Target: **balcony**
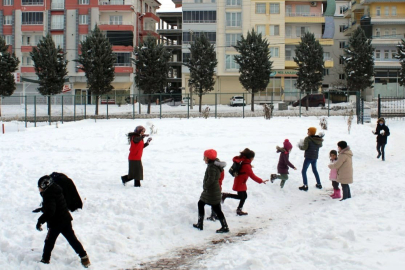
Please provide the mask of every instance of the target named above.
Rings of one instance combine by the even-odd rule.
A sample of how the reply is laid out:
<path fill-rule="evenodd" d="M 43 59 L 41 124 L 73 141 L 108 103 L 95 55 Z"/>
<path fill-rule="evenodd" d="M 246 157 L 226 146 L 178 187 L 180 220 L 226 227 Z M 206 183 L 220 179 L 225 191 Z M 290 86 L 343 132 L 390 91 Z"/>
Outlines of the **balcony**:
<path fill-rule="evenodd" d="M 142 30 L 141 32 L 140 30 L 140 35 L 144 37 L 149 36 L 147 35 L 151 35 L 157 38 L 159 38 L 159 35 L 153 30 Z"/>
<path fill-rule="evenodd" d="M 389 15 L 375 14 L 371 14 L 371 24 L 381 24 L 386 25 L 391 24 L 405 24 L 405 15 L 403 14 L 392 15 L 388 16 Z"/>
<path fill-rule="evenodd" d="M 100 20 L 99 25 L 100 30 L 105 31 L 129 31 L 133 32 L 134 30 L 134 26 L 132 22 L 126 21 L 101 21 Z"/>
<path fill-rule="evenodd" d="M 359 0 L 356 0 L 351 2 L 351 11 L 356 13 L 358 12 L 362 12 L 364 11 L 364 7 Z"/>
<path fill-rule="evenodd" d="M 44 1 L 42 0 L 43 1 L 27 0 L 22 0 L 21 3 L 22 6 L 42 6 L 44 5 Z"/>
<path fill-rule="evenodd" d="M 295 45 L 301 42 L 301 36 L 299 35 L 286 35 L 285 42 L 286 45 Z M 320 44 L 325 46 L 329 46 L 333 45 L 333 39 L 326 39 L 322 38 L 322 34 L 314 34 L 315 37 L 318 41 L 319 39 Z"/>
<path fill-rule="evenodd" d="M 350 18 L 352 13 L 351 10 L 352 9 L 348 6 L 345 6 L 343 9 L 343 14 L 344 18 Z"/>
<path fill-rule="evenodd" d="M 52 2 L 51 5 L 51 10 L 64 10 L 64 2 L 58 3 L 57 1 L 56 3 Z"/>
<path fill-rule="evenodd" d="M 376 36 L 372 36 L 372 45 L 396 45 L 401 42 L 401 38 L 402 40 L 405 36 L 405 35 L 401 34 L 395 34 L 393 35 Z"/>
<path fill-rule="evenodd" d="M 183 0 L 182 3 L 185 4 L 185 3 L 190 4 L 213 4 L 212 0 Z"/>
<path fill-rule="evenodd" d="M 146 21 L 154 22 L 156 23 L 157 21 L 157 24 L 160 20 L 160 18 L 155 14 L 151 12 L 148 12 L 143 16 L 143 20 Z"/>
<path fill-rule="evenodd" d="M 22 24 L 21 27 L 21 31 L 24 32 L 31 32 L 40 31 L 44 31 L 44 27 L 43 22 L 32 22 L 29 24 Z"/>
<path fill-rule="evenodd" d="M 297 13 L 286 13 L 285 16 L 285 22 L 288 23 L 325 23 L 325 18 L 324 18 L 322 13 L 314 13 L 301 12 Z"/>
<path fill-rule="evenodd" d="M 374 67 L 377 68 L 392 68 L 399 69 L 401 66 L 400 62 L 398 59 L 392 58 L 387 58 L 383 59 L 377 58 L 379 59 L 374 59 Z"/>
<path fill-rule="evenodd" d="M 285 68 L 297 68 L 297 64 L 294 62 L 293 57 L 294 56 L 286 56 L 285 59 Z M 327 68 L 332 68 L 333 66 L 333 59 L 329 57 L 325 58 L 324 59 L 324 67 Z"/>
<path fill-rule="evenodd" d="M 133 11 L 131 7 L 133 7 L 133 4 L 131 0 L 99 0 L 98 5 L 99 3 L 99 7 L 98 7 L 100 11 L 107 11 L 105 10 L 114 11 Z"/>
<path fill-rule="evenodd" d="M 115 69 L 115 73 L 133 73 L 133 70 L 132 63 L 114 63 Z"/>
<path fill-rule="evenodd" d="M 64 29 L 65 27 L 65 26 L 63 22 L 60 22 L 56 23 L 51 23 L 51 31 L 54 30 L 59 30 L 59 31 Z"/>

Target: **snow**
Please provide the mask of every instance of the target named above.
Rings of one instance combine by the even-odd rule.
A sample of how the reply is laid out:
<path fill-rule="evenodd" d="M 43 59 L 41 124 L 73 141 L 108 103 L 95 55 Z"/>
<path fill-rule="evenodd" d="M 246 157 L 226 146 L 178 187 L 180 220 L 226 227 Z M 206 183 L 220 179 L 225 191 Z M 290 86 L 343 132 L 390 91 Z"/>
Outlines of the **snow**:
<path fill-rule="evenodd" d="M 263 179 L 268 179 L 271 173 L 275 173 L 279 156 L 274 148 L 288 138 L 294 146 L 289 157 L 299 171 L 290 170 L 289 179 L 281 191 L 277 182 L 260 185 L 248 179 L 248 197 L 243 210 L 249 212 L 249 216 L 239 217 L 234 214 L 239 201 L 226 199 L 223 209 L 231 231 L 228 236 L 243 232 L 249 233 L 246 241 L 226 241 L 214 250 L 208 250 L 191 269 L 388 269 L 405 269 L 404 253 L 405 249 L 405 192 L 403 157 L 405 149 L 403 137 L 405 126 L 402 120 L 388 122 L 391 132 L 386 149 L 386 162 L 376 159 L 375 137 L 370 131 L 376 127 L 376 119 L 372 119 L 372 123 L 352 126 L 350 135 L 347 131 L 347 118 L 338 116 L 328 118 L 328 128 L 325 132 L 324 144 L 319 153 L 318 168 L 324 190 L 314 189 L 315 181 L 312 171 L 308 170 L 309 192 L 298 191 L 302 181 L 300 171 L 304 159 L 303 154 L 295 145 L 306 136 L 308 127 L 315 126 L 320 131 L 318 117 L 277 117 L 267 121 L 262 118 L 183 119 L 89 120 L 24 128 L 23 122 L 4 122 L 6 133 L 0 134 L 1 172 L 0 207 L 0 269 L 81 269 L 79 259 L 61 235 L 56 243 L 50 265 L 39 264 L 46 232 L 39 232 L 34 229 L 39 214 L 31 213 L 42 201 L 37 189 L 37 180 L 43 175 L 56 171 L 65 173 L 75 181 L 84 203 L 83 210 L 72 213 L 74 230 L 87 251 L 92 263 L 91 269 L 131 269 L 143 263 L 162 257 L 171 257 L 179 248 L 190 247 L 201 248 L 225 236 L 214 233 L 220 226 L 218 222 L 205 222 L 203 232 L 191 227 L 197 220 L 197 203 L 202 190 L 202 181 L 206 166 L 203 161 L 203 150 L 215 148 L 220 159 L 228 163 L 227 170 L 233 157 L 246 147 L 255 151 L 254 172 Z M 329 151 L 336 148 L 336 142 L 346 139 L 354 154 L 354 182 L 351 186 L 352 199 L 341 202 L 329 198 L 332 188 L 328 176 Z M 135 189 L 132 183 L 122 186 L 120 176 L 127 173 L 128 144 L 125 134 L 138 125 L 144 125 L 149 132 L 149 121 L 159 130 L 149 147 L 145 149 L 143 157 L 145 179 L 142 188 Z M 223 192 L 232 192 L 233 178 L 226 172 L 223 187 Z M 206 216 L 211 210 L 206 206 Z"/>

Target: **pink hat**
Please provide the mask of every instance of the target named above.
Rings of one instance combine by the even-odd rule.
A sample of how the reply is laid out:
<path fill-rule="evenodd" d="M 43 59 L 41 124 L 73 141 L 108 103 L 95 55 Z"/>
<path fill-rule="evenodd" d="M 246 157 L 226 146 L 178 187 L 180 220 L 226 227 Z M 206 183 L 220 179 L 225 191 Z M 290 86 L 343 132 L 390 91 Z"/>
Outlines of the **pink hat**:
<path fill-rule="evenodd" d="M 292 149 L 293 147 L 291 143 L 290 143 L 288 139 L 285 139 L 284 143 L 283 144 L 285 150 L 288 151 Z"/>
<path fill-rule="evenodd" d="M 204 152 L 204 156 L 208 158 L 210 160 L 215 160 L 217 157 L 217 152 L 213 149 L 209 149 L 205 151 Z"/>

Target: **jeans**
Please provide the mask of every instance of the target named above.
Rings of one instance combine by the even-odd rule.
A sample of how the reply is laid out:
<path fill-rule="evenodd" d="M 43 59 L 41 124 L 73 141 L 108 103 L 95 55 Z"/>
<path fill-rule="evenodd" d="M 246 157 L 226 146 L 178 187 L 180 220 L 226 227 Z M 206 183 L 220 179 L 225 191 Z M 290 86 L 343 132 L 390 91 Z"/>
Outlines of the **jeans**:
<path fill-rule="evenodd" d="M 342 200 L 344 200 L 350 198 L 351 198 L 351 194 L 349 184 L 342 184 L 343 197 Z"/>
<path fill-rule="evenodd" d="M 73 230 L 71 222 L 67 223 L 69 224 L 64 224 L 56 227 L 50 228 L 48 230 L 47 236 L 46 236 L 42 259 L 46 260 L 50 260 L 51 256 L 51 253 L 54 247 L 56 241 L 60 233 L 63 235 L 75 251 L 80 257 L 86 256 L 87 254 L 82 245 L 78 240 Z"/>
<path fill-rule="evenodd" d="M 303 165 L 302 172 L 303 181 L 304 185 L 308 186 L 307 175 L 306 173 L 309 166 L 310 165 L 312 166 L 312 170 L 315 176 L 317 184 L 321 184 L 319 175 L 317 169 L 316 165 L 317 163 L 317 159 L 311 159 L 305 158 Z"/>
<path fill-rule="evenodd" d="M 221 209 L 221 204 L 216 204 L 218 205 L 211 205 L 212 211 L 215 212 L 220 220 L 224 218 L 224 215 Z M 202 217 L 204 217 L 205 213 L 204 206 L 205 208 L 206 203 L 200 200 L 199 199 L 198 206 L 199 216 Z"/>
<path fill-rule="evenodd" d="M 385 159 L 385 145 L 387 144 L 382 143 L 378 143 L 377 141 L 377 151 L 379 155 L 382 155 L 382 159 Z"/>
<path fill-rule="evenodd" d="M 335 181 L 332 181 L 332 185 L 334 189 L 335 190 L 339 190 L 339 182 Z"/>
<path fill-rule="evenodd" d="M 235 195 L 237 194 L 229 194 L 228 197 L 231 198 L 235 199 L 239 199 L 240 201 L 238 208 L 242 209 L 247 198 L 247 192 L 245 191 L 238 191 L 237 193 L 239 194 Z"/>

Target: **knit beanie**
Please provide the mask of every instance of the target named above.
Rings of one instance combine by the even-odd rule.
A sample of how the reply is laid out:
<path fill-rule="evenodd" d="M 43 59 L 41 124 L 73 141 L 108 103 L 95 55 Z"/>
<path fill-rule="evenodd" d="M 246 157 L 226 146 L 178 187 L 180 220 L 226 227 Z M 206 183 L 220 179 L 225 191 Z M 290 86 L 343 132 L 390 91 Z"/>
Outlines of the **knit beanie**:
<path fill-rule="evenodd" d="M 308 128 L 309 135 L 315 135 L 317 130 L 315 127 L 312 127 Z"/>
<path fill-rule="evenodd" d="M 208 158 L 210 160 L 215 160 L 217 157 L 217 152 L 213 149 L 209 149 L 205 151 L 204 152 L 204 156 Z"/>
<path fill-rule="evenodd" d="M 144 130 L 146 129 L 142 126 L 137 126 L 134 131 L 135 133 L 140 134 L 142 130 Z"/>
<path fill-rule="evenodd" d="M 291 150 L 293 147 L 289 140 L 288 139 L 284 139 L 286 140 L 283 142 L 284 149 L 287 151 Z"/>
<path fill-rule="evenodd" d="M 377 121 L 377 125 L 381 120 L 385 125 L 385 119 L 381 117 L 381 119 L 380 117 Z"/>

